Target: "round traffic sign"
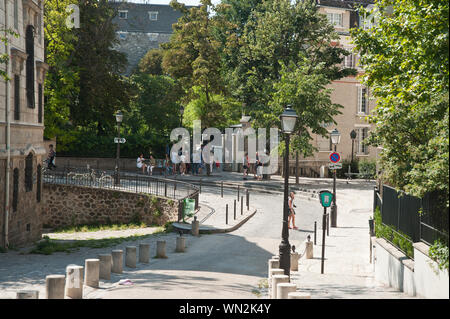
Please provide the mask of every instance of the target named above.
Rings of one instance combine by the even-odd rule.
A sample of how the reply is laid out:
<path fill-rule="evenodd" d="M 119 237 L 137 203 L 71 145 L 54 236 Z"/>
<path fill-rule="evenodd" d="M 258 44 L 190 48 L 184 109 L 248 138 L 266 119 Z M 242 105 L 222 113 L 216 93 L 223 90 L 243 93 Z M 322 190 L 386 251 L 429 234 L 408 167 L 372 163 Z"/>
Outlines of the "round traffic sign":
<path fill-rule="evenodd" d="M 339 163 L 341 159 L 341 157 L 339 153 L 335 152 L 334 152 L 332 153 L 331 153 L 329 158 L 332 163 Z"/>

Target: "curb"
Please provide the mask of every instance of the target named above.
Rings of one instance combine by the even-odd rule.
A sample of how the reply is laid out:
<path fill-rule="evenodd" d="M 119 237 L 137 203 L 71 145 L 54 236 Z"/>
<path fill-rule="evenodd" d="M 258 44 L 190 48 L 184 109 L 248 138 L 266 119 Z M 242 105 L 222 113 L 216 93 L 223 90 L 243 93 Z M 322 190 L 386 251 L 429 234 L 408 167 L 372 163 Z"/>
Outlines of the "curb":
<path fill-rule="evenodd" d="M 200 227 L 199 232 L 201 234 L 212 234 L 227 233 L 232 232 L 236 230 L 249 220 L 252 216 L 253 217 L 257 212 L 256 208 L 255 211 L 246 217 L 238 223 L 235 225 L 229 228 L 223 228 L 203 229 L 203 231 Z M 178 231 L 189 232 L 191 231 L 191 227 L 187 228 L 189 229 L 178 227 L 176 226 L 178 225 L 172 224 L 174 228 Z M 183 224 L 187 226 L 186 227 L 191 226 L 191 224 Z"/>

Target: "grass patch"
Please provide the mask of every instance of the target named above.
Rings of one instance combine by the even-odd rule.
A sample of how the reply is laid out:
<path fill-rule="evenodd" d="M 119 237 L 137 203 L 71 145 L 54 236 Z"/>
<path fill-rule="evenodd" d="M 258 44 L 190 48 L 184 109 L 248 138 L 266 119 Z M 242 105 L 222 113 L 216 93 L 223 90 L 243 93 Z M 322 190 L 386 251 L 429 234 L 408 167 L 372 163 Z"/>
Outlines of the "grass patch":
<path fill-rule="evenodd" d="M 66 233 L 87 232 L 93 232 L 111 230 L 119 230 L 136 229 L 140 229 L 150 227 L 154 227 L 154 225 L 148 225 L 143 222 L 136 221 L 131 223 L 123 224 L 118 224 L 110 223 L 102 225 L 98 224 L 71 226 L 63 227 L 55 229 L 51 232 L 56 233 Z"/>

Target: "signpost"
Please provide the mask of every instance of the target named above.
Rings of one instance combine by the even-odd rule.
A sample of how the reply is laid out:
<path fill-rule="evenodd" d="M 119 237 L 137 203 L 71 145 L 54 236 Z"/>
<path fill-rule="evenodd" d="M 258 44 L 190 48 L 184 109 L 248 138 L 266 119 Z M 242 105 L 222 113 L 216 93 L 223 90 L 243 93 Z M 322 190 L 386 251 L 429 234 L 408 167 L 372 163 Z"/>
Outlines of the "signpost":
<path fill-rule="evenodd" d="M 342 169 L 343 166 L 342 163 L 330 163 L 329 165 L 329 169 L 334 170 L 338 169 Z"/>
<path fill-rule="evenodd" d="M 333 198 L 333 194 L 328 191 L 324 190 L 319 193 L 320 201 L 321 205 L 324 207 L 324 211 L 322 225 L 323 232 L 322 237 L 322 247 L 321 268 L 321 274 L 324 274 L 324 269 L 325 249 L 325 234 L 327 219 L 327 208 L 331 206 Z"/>
<path fill-rule="evenodd" d="M 329 158 L 332 163 L 339 163 L 341 161 L 341 157 L 339 153 L 335 152 L 334 152 L 330 154 Z"/>
<path fill-rule="evenodd" d="M 124 138 L 114 138 L 114 143 L 118 144 L 122 144 L 126 143 L 126 139 Z"/>

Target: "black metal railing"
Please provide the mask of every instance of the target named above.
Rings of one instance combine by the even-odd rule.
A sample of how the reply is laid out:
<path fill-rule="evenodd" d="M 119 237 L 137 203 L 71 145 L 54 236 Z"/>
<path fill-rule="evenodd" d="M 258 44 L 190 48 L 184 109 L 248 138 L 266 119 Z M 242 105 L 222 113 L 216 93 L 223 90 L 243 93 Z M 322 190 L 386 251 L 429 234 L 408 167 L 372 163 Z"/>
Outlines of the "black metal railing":
<path fill-rule="evenodd" d="M 49 184 L 58 184 L 80 186 L 107 189 L 137 193 L 144 193 L 172 199 L 181 200 L 194 197 L 199 193 L 199 187 L 182 181 L 175 181 L 162 178 L 156 178 L 149 176 L 127 173 L 120 173 L 120 183 L 116 183 L 114 171 L 88 169 L 86 168 L 65 168 L 62 170 L 45 170 L 43 174 L 43 182 Z"/>

